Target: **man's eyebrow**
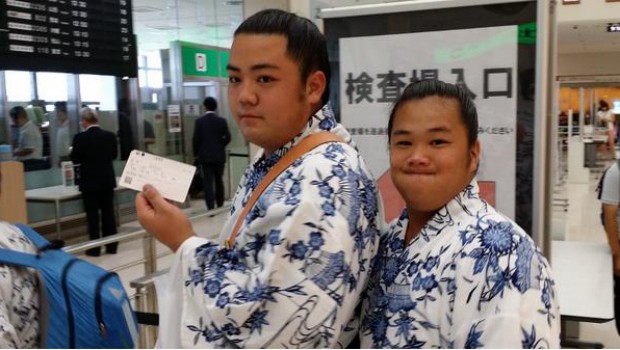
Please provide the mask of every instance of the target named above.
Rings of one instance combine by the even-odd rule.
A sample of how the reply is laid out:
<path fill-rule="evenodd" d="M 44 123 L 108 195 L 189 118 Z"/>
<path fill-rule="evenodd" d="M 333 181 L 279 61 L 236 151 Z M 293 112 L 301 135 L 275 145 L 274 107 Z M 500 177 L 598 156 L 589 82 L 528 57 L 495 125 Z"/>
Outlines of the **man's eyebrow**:
<path fill-rule="evenodd" d="M 442 126 L 440 127 L 435 127 L 428 130 L 428 132 L 432 132 L 434 133 L 441 132 L 450 133 L 451 131 L 448 127 Z"/>
<path fill-rule="evenodd" d="M 240 69 L 239 68 L 232 65 L 231 64 L 227 64 L 226 66 L 226 70 L 235 71 L 240 71 Z"/>
<path fill-rule="evenodd" d="M 426 130 L 426 132 L 431 133 L 450 133 L 452 132 L 449 127 L 441 126 L 439 127 L 434 127 Z M 404 129 L 394 129 L 392 132 L 393 135 L 407 135 L 411 134 L 411 131 Z"/>
<path fill-rule="evenodd" d="M 396 136 L 397 135 L 406 135 L 410 134 L 410 131 L 402 129 L 397 129 L 393 131 L 392 134 Z"/>
<path fill-rule="evenodd" d="M 279 69 L 279 66 L 273 64 L 267 63 L 261 63 L 251 66 L 250 70 L 255 71 L 255 70 L 270 69 Z M 226 69 L 232 71 L 238 72 L 242 70 L 240 68 L 230 64 L 227 64 Z"/>

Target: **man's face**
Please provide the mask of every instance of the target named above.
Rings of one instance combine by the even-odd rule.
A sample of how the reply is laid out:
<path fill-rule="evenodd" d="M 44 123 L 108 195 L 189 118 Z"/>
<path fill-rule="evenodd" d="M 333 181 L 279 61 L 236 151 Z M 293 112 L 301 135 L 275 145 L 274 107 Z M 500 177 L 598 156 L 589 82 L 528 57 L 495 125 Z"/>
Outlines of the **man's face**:
<path fill-rule="evenodd" d="M 287 39 L 283 35 L 240 34 L 235 37 L 231 50 L 227 71 L 229 78 L 228 97 L 231 111 L 242 133 L 247 140 L 265 149 L 266 153 L 270 154 L 288 142 L 304 128 L 315 106 L 319 105 L 321 95 L 325 87 L 325 77 L 322 72 L 314 71 L 305 82 L 301 81 L 299 65 L 286 54 Z"/>
<path fill-rule="evenodd" d="M 19 114 L 15 120 L 15 124 L 19 127 L 21 127 L 23 126 L 28 122 L 28 118 L 27 115 L 23 114 Z"/>
<path fill-rule="evenodd" d="M 55 109 L 55 113 L 58 124 L 62 124 L 67 119 L 67 115 L 65 112 L 58 109 Z"/>
<path fill-rule="evenodd" d="M 467 130 L 460 116 L 459 103 L 454 99 L 431 96 L 418 100 L 411 100 L 401 105 L 394 118 L 390 144 L 390 169 L 393 182 L 405 200 L 410 212 L 418 212 L 428 215 L 439 209 L 465 188 L 475 172 L 478 163 L 479 149 L 478 141 L 473 147 L 468 147 Z"/>

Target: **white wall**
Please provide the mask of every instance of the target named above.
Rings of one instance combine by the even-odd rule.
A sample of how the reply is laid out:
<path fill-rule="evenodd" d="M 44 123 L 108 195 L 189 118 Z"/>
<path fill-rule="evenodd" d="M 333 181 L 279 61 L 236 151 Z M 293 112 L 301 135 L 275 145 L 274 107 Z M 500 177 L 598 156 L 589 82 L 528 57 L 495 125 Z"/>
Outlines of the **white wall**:
<path fill-rule="evenodd" d="M 245 19 L 256 13 L 264 9 L 273 8 L 284 10 L 288 10 L 289 4 L 289 0 L 253 0 L 249 1 L 244 1 L 243 6 L 243 15 Z"/>
<path fill-rule="evenodd" d="M 290 0 L 289 3 L 289 10 L 299 16 L 308 18 L 309 19 L 313 20 L 315 14 L 313 13 L 312 12 L 310 0 Z"/>
<path fill-rule="evenodd" d="M 616 52 L 600 53 L 586 53 L 564 54 L 558 55 L 557 66 L 557 76 L 563 76 L 600 75 L 620 75 L 620 53 Z"/>
<path fill-rule="evenodd" d="M 620 2 L 606 2 L 606 0 L 581 0 L 579 4 L 563 5 L 561 0 L 557 0 L 557 22 L 573 22 L 597 20 L 603 22 L 607 21 L 612 22 L 617 22 L 620 17 Z"/>

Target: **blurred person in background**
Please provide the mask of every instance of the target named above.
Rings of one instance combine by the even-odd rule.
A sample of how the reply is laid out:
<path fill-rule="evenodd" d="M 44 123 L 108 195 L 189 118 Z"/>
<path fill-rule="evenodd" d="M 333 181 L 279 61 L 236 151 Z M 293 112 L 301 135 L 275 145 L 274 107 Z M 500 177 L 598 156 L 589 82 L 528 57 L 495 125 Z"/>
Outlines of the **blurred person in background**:
<path fill-rule="evenodd" d="M 203 186 L 206 206 L 208 210 L 223 206 L 224 200 L 224 183 L 223 178 L 226 159 L 226 147 L 232 138 L 226 120 L 216 113 L 217 107 L 217 101 L 212 97 L 206 97 L 203 102 L 207 112 L 195 121 L 193 140 L 193 151 L 195 156 L 203 171 Z"/>
<path fill-rule="evenodd" d="M 616 159 L 615 140 L 616 133 L 615 130 L 615 116 L 609 107 L 608 103 L 604 100 L 600 100 L 598 109 L 597 114 L 597 119 L 601 125 L 605 125 L 606 134 L 608 138 L 607 143 L 607 150 L 609 155 L 609 159 Z"/>
<path fill-rule="evenodd" d="M 59 101 L 54 104 L 54 110 L 56 117 L 56 122 L 55 151 L 58 156 L 59 162 L 70 161 L 71 145 L 71 135 L 70 124 L 67 112 L 67 103 L 64 101 Z"/>
<path fill-rule="evenodd" d="M 83 131 L 74 136 L 70 158 L 74 164 L 79 164 L 80 174 L 79 187 L 82 197 L 87 217 L 89 235 L 91 240 L 116 234 L 117 229 L 114 211 L 114 189 L 116 185 L 116 179 L 113 164 L 118 155 L 116 138 L 113 133 L 102 129 L 98 124 L 98 116 L 93 109 L 86 107 L 81 109 L 80 116 Z M 106 245 L 106 254 L 116 254 L 118 243 L 111 243 Z M 86 256 L 97 256 L 101 254 L 100 247 L 87 249 Z M 100 217 L 101 219 L 101 233 L 100 230 Z"/>
<path fill-rule="evenodd" d="M 13 152 L 14 158 L 24 163 L 24 171 L 31 171 L 44 169 L 48 167 L 48 163 L 44 161 L 42 157 L 43 147 L 43 140 L 42 135 L 38 127 L 29 120 L 26 110 L 20 106 L 16 106 L 11 109 L 9 113 L 13 122 L 19 129 L 19 135 L 17 145 Z"/>

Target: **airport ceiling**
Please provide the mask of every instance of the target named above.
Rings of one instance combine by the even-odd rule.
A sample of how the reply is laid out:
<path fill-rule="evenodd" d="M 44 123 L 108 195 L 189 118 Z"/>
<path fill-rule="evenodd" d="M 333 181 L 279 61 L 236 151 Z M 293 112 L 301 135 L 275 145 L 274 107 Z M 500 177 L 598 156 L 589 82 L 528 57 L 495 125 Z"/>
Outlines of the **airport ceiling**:
<path fill-rule="evenodd" d="M 569 22 L 561 22 L 557 24 L 558 42 L 558 53 L 581 53 L 604 52 L 620 52 L 620 31 L 616 32 L 607 32 L 609 22 L 605 20 L 595 20 L 591 21 Z M 620 21 L 620 16 L 616 16 L 616 21 Z"/>
<path fill-rule="evenodd" d="M 134 32 L 137 36 L 139 53 L 146 52 L 169 47 L 170 42 L 176 40 L 203 43 L 210 45 L 225 47 L 230 47 L 232 40 L 232 34 L 243 19 L 243 0 L 231 0 L 227 1 L 219 0 L 133 0 L 133 10 Z"/>
<path fill-rule="evenodd" d="M 243 0 L 133 0 L 134 31 L 138 38 L 138 49 L 142 53 L 169 47 L 169 42 L 177 39 L 193 42 L 198 42 L 221 47 L 230 47 L 233 32 L 243 19 Z M 620 52 L 620 32 L 607 32 L 608 20 L 603 19 L 594 21 L 568 22 L 561 22 L 557 24 L 558 46 L 558 53 Z M 357 4 L 374 3 L 379 1 L 367 0 L 319 0 L 320 6 L 330 7 Z"/>

